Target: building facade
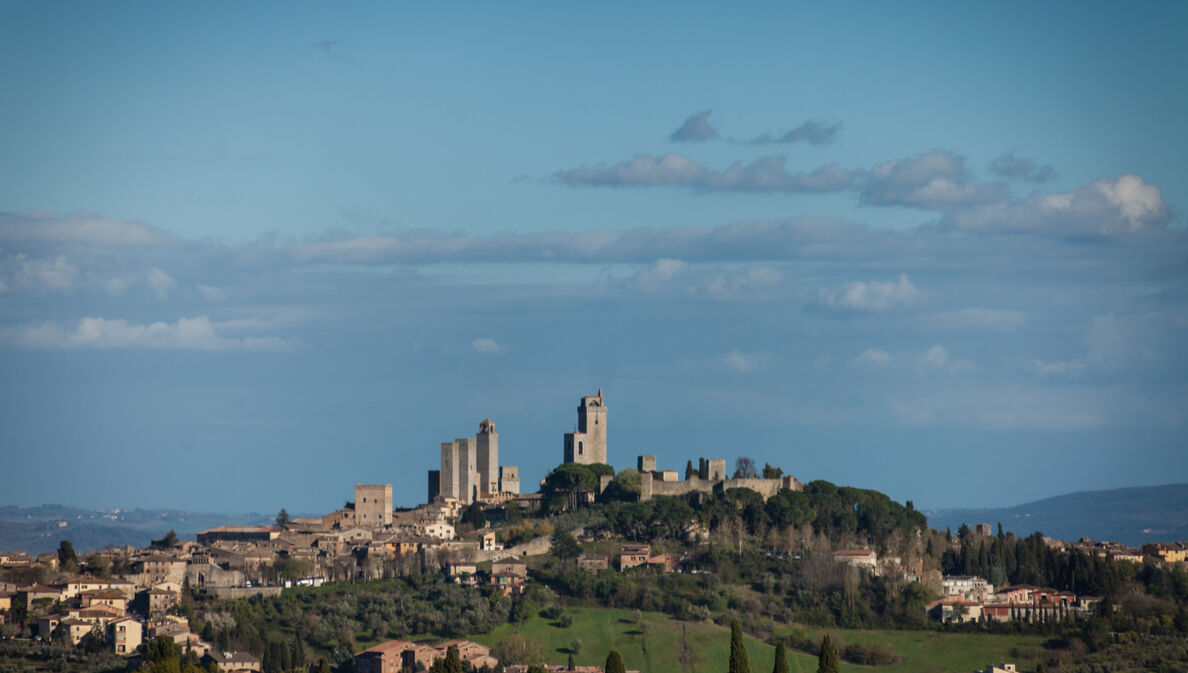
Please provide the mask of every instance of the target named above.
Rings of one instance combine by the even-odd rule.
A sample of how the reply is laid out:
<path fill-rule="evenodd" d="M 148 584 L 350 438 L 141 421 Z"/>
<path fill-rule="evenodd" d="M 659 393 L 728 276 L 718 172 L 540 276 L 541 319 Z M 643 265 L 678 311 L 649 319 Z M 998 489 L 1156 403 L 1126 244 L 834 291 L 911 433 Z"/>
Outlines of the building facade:
<path fill-rule="evenodd" d="M 596 396 L 584 396 L 578 408 L 578 424 L 577 431 L 564 434 L 564 451 L 563 462 L 585 464 L 609 464 L 607 458 L 607 409 L 601 388 Z"/>

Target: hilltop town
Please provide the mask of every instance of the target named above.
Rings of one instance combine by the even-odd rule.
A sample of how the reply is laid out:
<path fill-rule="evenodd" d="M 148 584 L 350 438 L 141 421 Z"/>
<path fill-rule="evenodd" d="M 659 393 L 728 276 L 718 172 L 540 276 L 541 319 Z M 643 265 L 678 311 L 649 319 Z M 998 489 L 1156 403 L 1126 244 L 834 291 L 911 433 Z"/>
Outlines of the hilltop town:
<path fill-rule="evenodd" d="M 428 471 L 426 502 L 412 509 L 395 508 L 392 483 L 355 484 L 352 501 L 317 518 L 292 518 L 282 509 L 271 526 L 215 526 L 186 541 L 171 534 L 145 548 L 109 548 L 80 557 L 66 540 L 56 553 L 31 557 L 17 550 L 0 554 L 0 613 L 5 635 L 126 658 L 130 665 L 152 660 L 167 641 L 196 664 L 223 671 L 349 670 L 360 673 L 432 670 L 454 657 L 469 670 L 527 671 L 533 662 L 551 670 L 603 670 L 524 660 L 521 653 L 460 638 L 428 640 L 376 631 L 377 643 L 355 648 L 353 636 L 307 658 L 298 628 L 296 645 L 283 644 L 283 661 L 267 638 L 247 638 L 226 624 L 224 602 L 284 599 L 288 593 L 427 575 L 465 600 L 476 596 L 512 622 L 521 606 L 550 602 L 553 614 L 563 614 L 565 602 L 586 600 L 599 592 L 592 580 L 621 588 L 651 577 L 670 589 L 675 603 L 608 597 L 609 604 L 646 607 L 694 621 L 709 619 L 736 598 L 710 599 L 678 577 L 742 576 L 765 592 L 784 592 L 784 577 L 812 577 L 824 589 L 834 583 L 855 597 L 878 591 L 897 598 L 883 607 L 802 603 L 756 605 L 741 621 L 758 633 L 799 613 L 842 625 L 904 624 L 919 628 L 1008 625 L 1015 629 L 1063 629 L 1113 614 L 1122 576 L 1147 567 L 1181 574 L 1188 552 L 1184 543 L 1154 544 L 1135 549 L 1108 542 L 1015 538 L 982 522 L 954 533 L 928 530 L 923 515 L 876 492 L 837 487 L 827 482 L 804 483 L 770 464 L 760 469 L 744 456 L 730 473 L 724 458 L 689 458 L 683 472 L 662 467 L 654 455 L 635 456 L 633 468 L 610 468 L 607 401 L 601 390 L 580 400 L 575 431 L 562 434 L 560 464 L 532 492 L 523 492 L 517 466 L 501 465 L 499 435 L 491 418 L 480 420 L 477 435 L 441 442 L 439 467 Z M 858 652 L 853 657 L 892 661 L 895 655 Z"/>

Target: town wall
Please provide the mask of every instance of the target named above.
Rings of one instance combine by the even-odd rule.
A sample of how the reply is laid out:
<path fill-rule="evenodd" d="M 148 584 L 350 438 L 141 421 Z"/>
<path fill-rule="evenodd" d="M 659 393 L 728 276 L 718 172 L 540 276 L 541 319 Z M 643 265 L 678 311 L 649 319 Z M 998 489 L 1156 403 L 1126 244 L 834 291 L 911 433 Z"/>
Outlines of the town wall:
<path fill-rule="evenodd" d="M 775 479 L 756 478 L 752 479 L 709 479 L 705 480 L 695 477 L 681 481 L 663 481 L 657 478 L 652 478 L 653 473 L 642 473 L 641 478 L 641 500 L 647 500 L 655 496 L 666 496 L 681 497 L 694 493 L 721 493 L 732 488 L 747 488 L 758 493 L 766 500 L 784 488 L 796 491 L 802 491 L 805 485 L 793 476 L 787 476 Z"/>

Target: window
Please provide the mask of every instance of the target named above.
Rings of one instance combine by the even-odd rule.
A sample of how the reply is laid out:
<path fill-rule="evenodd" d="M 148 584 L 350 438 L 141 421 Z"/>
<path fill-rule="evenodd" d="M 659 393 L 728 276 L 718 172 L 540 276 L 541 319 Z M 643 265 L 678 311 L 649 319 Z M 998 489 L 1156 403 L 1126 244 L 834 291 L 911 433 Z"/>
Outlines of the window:
<path fill-rule="evenodd" d="M 579 442 L 578 445 L 578 451 L 579 455 L 583 455 L 583 442 Z"/>

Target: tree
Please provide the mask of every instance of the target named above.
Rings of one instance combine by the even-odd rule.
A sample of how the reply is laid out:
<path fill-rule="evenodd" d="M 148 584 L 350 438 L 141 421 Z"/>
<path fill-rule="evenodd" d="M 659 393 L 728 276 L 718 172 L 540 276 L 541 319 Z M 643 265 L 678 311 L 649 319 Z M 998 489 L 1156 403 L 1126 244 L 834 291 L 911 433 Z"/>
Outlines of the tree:
<path fill-rule="evenodd" d="M 825 635 L 821 643 L 817 673 L 840 673 L 840 660 L 838 652 L 829 635 Z"/>
<path fill-rule="evenodd" d="M 291 523 L 291 519 L 287 509 L 282 507 L 276 517 L 276 525 L 282 527 L 287 527 Z"/>
<path fill-rule="evenodd" d="M 444 668 L 444 673 L 463 673 L 463 668 L 458 649 L 455 645 L 450 645 L 447 651 Z"/>
<path fill-rule="evenodd" d="M 573 654 L 579 654 L 583 647 L 583 642 L 579 639 L 575 638 L 570 644 L 570 649 Z"/>
<path fill-rule="evenodd" d="M 68 563 L 78 564 L 78 557 L 70 540 L 63 539 L 60 543 L 57 553 L 60 565 L 64 566 Z"/>
<path fill-rule="evenodd" d="M 775 661 L 773 671 L 773 673 L 789 673 L 789 670 L 786 653 L 786 647 L 783 641 L 779 641 L 776 645 L 775 654 Z"/>
<path fill-rule="evenodd" d="M 565 561 L 576 558 L 582 553 L 582 549 L 571 533 L 567 531 L 558 530 L 553 533 L 550 539 L 551 549 L 554 556 L 563 561 Z"/>
<path fill-rule="evenodd" d="M 698 474 L 696 470 L 694 470 L 691 460 L 688 459 L 685 474 L 685 479 L 688 480 L 692 478 Z"/>
<path fill-rule="evenodd" d="M 783 474 L 781 468 L 774 467 L 767 463 L 765 463 L 762 473 L 763 478 L 768 479 L 776 479 L 781 478 Z"/>
<path fill-rule="evenodd" d="M 604 666 L 605 673 L 626 673 L 626 669 L 625 664 L 620 654 L 616 650 L 611 650 L 609 653 Z"/>
<path fill-rule="evenodd" d="M 738 619 L 734 619 L 731 625 L 731 637 L 729 667 L 729 673 L 750 673 L 749 659 L 745 647 L 743 639 L 741 625 Z"/>
<path fill-rule="evenodd" d="M 152 540 L 150 544 L 152 548 L 166 549 L 174 547 L 178 544 L 178 537 L 175 531 L 171 529 L 168 534 L 159 540 Z"/>
<path fill-rule="evenodd" d="M 707 480 L 709 475 L 708 463 L 705 458 L 699 458 L 699 462 L 698 475 L 699 479 L 703 480 Z"/>
<path fill-rule="evenodd" d="M 568 656 L 567 666 L 566 670 L 571 671 L 575 671 L 575 662 L 574 657 L 571 652 Z"/>
<path fill-rule="evenodd" d="M 487 525 L 487 521 L 485 513 L 482 506 L 477 501 L 470 504 L 464 512 L 460 519 L 460 523 L 469 523 L 475 530 L 483 528 Z"/>
<path fill-rule="evenodd" d="M 736 469 L 734 474 L 734 478 L 757 478 L 759 475 L 753 459 L 745 456 L 741 456 L 736 459 Z"/>
<path fill-rule="evenodd" d="M 513 501 L 509 501 L 506 505 L 504 509 L 506 523 L 513 524 L 518 523 L 522 518 L 522 510 L 519 504 Z"/>
<path fill-rule="evenodd" d="M 317 673 L 331 673 L 330 666 L 328 662 L 325 658 L 321 658 L 318 664 Z"/>

